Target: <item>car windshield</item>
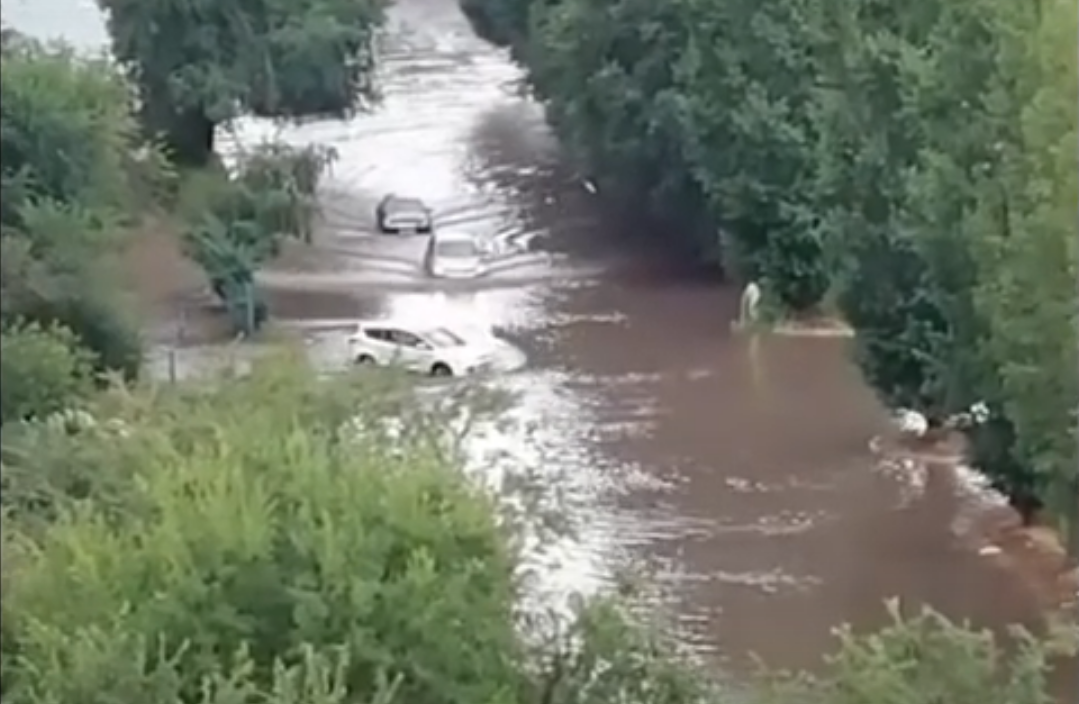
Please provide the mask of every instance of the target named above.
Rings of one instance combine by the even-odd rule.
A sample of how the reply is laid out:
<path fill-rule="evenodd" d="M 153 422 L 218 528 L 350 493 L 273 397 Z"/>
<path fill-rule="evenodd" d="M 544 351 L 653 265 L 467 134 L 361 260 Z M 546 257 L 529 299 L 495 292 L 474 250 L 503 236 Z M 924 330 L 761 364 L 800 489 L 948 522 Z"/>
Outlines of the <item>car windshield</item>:
<path fill-rule="evenodd" d="M 438 347 L 453 347 L 465 344 L 462 339 L 450 331 L 442 328 L 427 331 L 426 336 L 431 343 Z"/>
<path fill-rule="evenodd" d="M 435 252 L 439 257 L 454 258 L 474 258 L 480 255 L 479 249 L 474 241 L 463 239 L 454 239 L 452 240 L 441 240 L 435 242 Z"/>

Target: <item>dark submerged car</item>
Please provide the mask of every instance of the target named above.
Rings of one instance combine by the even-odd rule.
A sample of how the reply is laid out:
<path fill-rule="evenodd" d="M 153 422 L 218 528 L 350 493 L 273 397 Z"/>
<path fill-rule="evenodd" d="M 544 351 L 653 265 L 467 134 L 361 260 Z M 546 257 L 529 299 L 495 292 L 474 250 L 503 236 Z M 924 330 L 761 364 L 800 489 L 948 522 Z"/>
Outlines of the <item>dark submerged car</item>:
<path fill-rule="evenodd" d="M 376 209 L 376 219 L 379 230 L 384 233 L 395 233 L 410 232 L 427 234 L 432 231 L 432 215 L 430 210 L 421 199 L 398 196 L 394 194 L 389 194 L 380 201 Z"/>

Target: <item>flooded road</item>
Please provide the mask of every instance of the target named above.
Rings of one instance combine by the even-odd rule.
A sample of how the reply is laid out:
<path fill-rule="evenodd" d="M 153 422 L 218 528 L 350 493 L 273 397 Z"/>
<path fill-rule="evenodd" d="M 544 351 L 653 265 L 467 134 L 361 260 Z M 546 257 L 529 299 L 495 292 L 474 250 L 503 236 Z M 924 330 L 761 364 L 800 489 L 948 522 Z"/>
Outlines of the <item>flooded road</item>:
<path fill-rule="evenodd" d="M 244 124 L 222 143 L 249 145 L 267 137 L 332 146 L 339 156 L 323 190 L 324 215 L 314 251 L 287 257 L 260 279 L 282 324 L 306 328 L 313 352 L 328 365 L 345 363 L 344 328 L 357 318 L 388 315 L 444 321 L 507 341 L 521 356 L 500 382 L 519 396 L 509 415 L 517 429 L 477 438 L 473 461 L 482 472 L 521 463 L 534 467 L 563 505 L 575 535 L 533 554 L 544 567 L 539 589 L 548 596 L 603 589 L 624 569 L 645 569 L 655 584 L 648 603 L 670 610 L 688 642 L 736 672 L 753 652 L 779 667 L 812 665 L 832 646 L 829 630 L 845 620 L 869 627 L 884 619 L 883 599 L 895 595 L 988 625 L 1031 619 L 1031 599 L 1021 586 L 957 544 L 954 528 L 970 502 L 948 488 L 912 501 L 909 477 L 879 469 L 867 446 L 886 419 L 848 361 L 841 340 L 777 338 L 753 342 L 730 333 L 738 296 L 702 273 L 649 251 L 582 183 L 561 157 L 538 108 L 518 94 L 519 73 L 506 56 L 475 37 L 452 0 L 398 0 L 384 39 L 381 85 L 385 96 L 377 111 L 348 122 L 326 122 L 281 130 L 262 124 Z M 374 206 L 387 191 L 423 198 L 434 210 L 436 228 L 459 228 L 523 252 L 515 263 L 475 281 L 433 282 L 419 271 L 425 237 L 375 235 Z"/>

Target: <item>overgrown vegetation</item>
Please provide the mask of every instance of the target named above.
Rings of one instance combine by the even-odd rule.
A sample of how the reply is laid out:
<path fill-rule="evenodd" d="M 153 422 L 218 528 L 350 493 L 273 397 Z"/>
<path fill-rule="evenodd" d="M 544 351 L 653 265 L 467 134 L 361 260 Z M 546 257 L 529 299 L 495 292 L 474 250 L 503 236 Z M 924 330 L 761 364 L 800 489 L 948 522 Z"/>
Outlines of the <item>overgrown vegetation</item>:
<path fill-rule="evenodd" d="M 242 379 L 224 378 L 203 386 L 111 390 L 94 401 L 79 422 L 22 424 L 4 429 L 3 694 L 10 704 L 83 704 L 97 701 L 301 704 L 474 704 L 607 704 L 618 701 L 681 704 L 734 702 L 675 656 L 664 640 L 627 622 L 613 602 L 585 605 L 574 621 L 545 639 L 523 637 L 517 545 L 509 525 L 499 522 L 497 502 L 461 471 L 452 446 L 425 432 L 387 436 L 383 420 L 392 411 L 418 427 L 445 427 L 445 421 L 412 404 L 401 381 L 375 373 L 321 380 L 298 361 L 275 360 Z M 781 681 L 794 702 L 930 704 L 944 699 L 1003 704 L 1042 704 L 1045 690 L 1046 647 L 1033 641 L 1006 657 L 991 640 L 927 616 L 901 621 L 870 640 L 846 635 L 841 653 L 820 680 Z"/>
<path fill-rule="evenodd" d="M 52 409 L 60 402 L 57 392 L 84 388 L 86 364 L 134 376 L 142 357 L 139 337 L 116 278 L 116 256 L 121 245 L 122 226 L 134 210 L 135 196 L 131 175 L 139 145 L 136 124 L 130 117 L 131 95 L 122 79 L 105 62 L 77 59 L 64 49 L 47 48 L 11 32 L 5 34 L 0 77 L 0 321 L 3 338 L 3 420 Z"/>
<path fill-rule="evenodd" d="M 812 312 L 829 295 L 856 332 L 853 357 L 886 404 L 918 409 L 935 422 L 982 401 L 992 409 L 991 421 L 971 432 L 976 461 L 1031 519 L 1045 504 L 1075 532 L 1079 469 L 1075 432 L 1079 377 L 1075 283 L 1079 268 L 1074 212 L 1079 87 L 1075 58 L 1075 4 L 1059 0 L 1010 7 L 981 0 L 922 0 L 897 6 L 870 0 L 674 0 L 670 2 L 559 0 L 460 0 L 480 33 L 512 49 L 569 152 L 613 191 L 649 196 L 657 213 L 681 224 L 665 231 L 690 234 L 702 252 L 722 252 L 725 266 L 745 280 L 756 280 L 788 312 Z"/>

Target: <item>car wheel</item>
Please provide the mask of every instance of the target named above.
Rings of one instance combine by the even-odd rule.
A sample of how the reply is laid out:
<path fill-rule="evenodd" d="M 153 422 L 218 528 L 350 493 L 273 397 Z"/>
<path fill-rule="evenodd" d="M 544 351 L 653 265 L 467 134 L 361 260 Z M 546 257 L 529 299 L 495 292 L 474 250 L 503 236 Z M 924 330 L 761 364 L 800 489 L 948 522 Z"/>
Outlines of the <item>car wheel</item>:
<path fill-rule="evenodd" d="M 453 375 L 451 368 L 447 365 L 441 362 L 433 365 L 430 372 L 431 376 L 436 377 L 448 377 Z"/>
<path fill-rule="evenodd" d="M 357 365 L 366 366 L 373 366 L 376 361 L 372 356 L 366 354 L 362 354 L 357 357 L 355 361 Z"/>

